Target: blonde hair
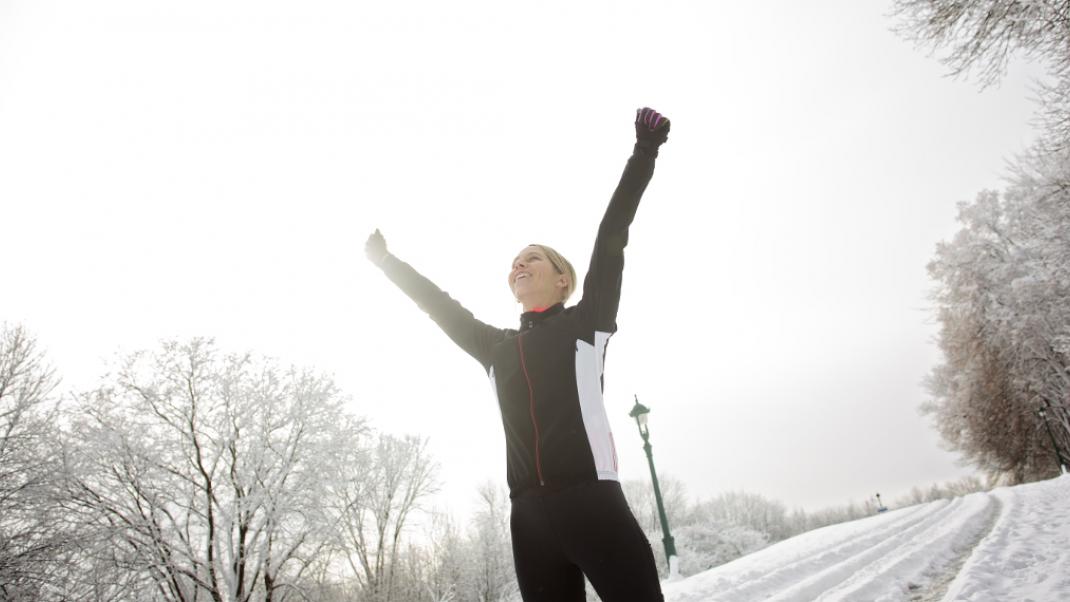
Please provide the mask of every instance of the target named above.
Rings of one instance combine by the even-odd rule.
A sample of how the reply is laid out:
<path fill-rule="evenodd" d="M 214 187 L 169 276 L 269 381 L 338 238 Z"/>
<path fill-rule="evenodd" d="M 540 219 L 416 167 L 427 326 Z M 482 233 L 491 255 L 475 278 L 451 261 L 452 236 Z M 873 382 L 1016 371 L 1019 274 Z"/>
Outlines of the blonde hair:
<path fill-rule="evenodd" d="M 545 255 L 557 272 L 566 276 L 568 280 L 568 283 L 561 301 L 565 303 L 575 290 L 576 286 L 576 273 L 571 263 L 565 257 L 549 246 L 540 244 L 532 244 L 528 246 L 533 246 L 539 248 Z"/>

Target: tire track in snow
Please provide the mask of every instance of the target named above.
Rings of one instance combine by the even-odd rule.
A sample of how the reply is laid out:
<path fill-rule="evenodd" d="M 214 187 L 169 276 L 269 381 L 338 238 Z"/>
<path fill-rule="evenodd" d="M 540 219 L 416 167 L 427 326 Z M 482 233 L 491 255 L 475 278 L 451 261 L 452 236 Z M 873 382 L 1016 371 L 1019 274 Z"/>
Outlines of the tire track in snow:
<path fill-rule="evenodd" d="M 1004 504 L 996 497 L 991 497 L 994 503 L 987 519 L 976 531 L 975 535 L 971 538 L 963 540 L 963 546 L 957 549 L 961 550 L 951 562 L 947 564 L 942 573 L 932 580 L 925 591 L 910 598 L 911 602 L 938 602 L 943 601 L 949 587 L 978 546 L 993 530 L 1003 512 Z"/>
<path fill-rule="evenodd" d="M 887 556 L 895 556 L 897 550 L 909 546 L 914 540 L 927 541 L 931 532 L 946 529 L 963 514 L 964 498 L 957 498 L 949 502 L 935 502 L 931 504 L 939 509 L 929 514 L 923 519 L 878 539 L 870 537 L 854 545 L 832 550 L 822 557 L 824 567 L 816 567 L 806 576 L 787 588 L 781 589 L 767 599 L 783 601 L 816 600 L 827 592 L 836 588 L 860 571 Z M 863 597 L 855 600 L 867 599 Z"/>
<path fill-rule="evenodd" d="M 664 584 L 666 599 L 675 602 L 708 602 L 712 600 L 736 602 L 753 598 L 744 596 L 758 596 L 755 591 L 760 590 L 767 596 L 805 576 L 807 572 L 815 570 L 814 558 L 826 552 L 829 548 L 852 544 L 864 539 L 881 539 L 886 534 L 912 525 L 940 509 L 940 503 L 907 508 L 868 518 L 829 526 L 807 532 L 765 548 L 759 552 L 732 561 L 705 573 L 689 577 L 686 589 L 680 582 Z M 766 558 L 773 554 L 779 559 L 776 570 L 770 572 Z M 745 588 L 749 593 L 738 593 Z"/>
<path fill-rule="evenodd" d="M 980 540 L 990 531 L 998 515 L 1001 504 L 997 499 L 983 492 L 964 497 L 954 513 L 925 531 L 921 537 L 911 537 L 899 542 L 894 548 L 878 556 L 871 562 L 860 567 L 840 584 L 828 590 L 816 599 L 826 602 L 860 600 L 886 602 L 914 599 L 914 591 L 928 587 L 943 578 L 945 588 L 951 580 L 946 578 L 948 570 L 957 570 L 956 562 L 960 568 Z"/>
<path fill-rule="evenodd" d="M 662 583 L 667 602 L 748 602 L 758 600 L 775 600 L 796 602 L 873 601 L 948 602 L 1045 602 L 1070 599 L 1070 505 L 1070 474 L 1055 479 L 970 495 L 950 502 L 946 500 L 899 510 L 806 533 L 684 580 Z"/>
<path fill-rule="evenodd" d="M 935 502 L 888 515 L 878 516 L 844 525 L 835 525 L 799 536 L 793 543 L 799 547 L 799 556 L 771 572 L 767 569 L 747 575 L 732 570 L 731 583 L 726 583 L 726 588 L 712 587 L 716 597 L 701 599 L 732 601 L 767 599 L 787 591 L 793 592 L 786 600 L 812 600 L 827 588 L 843 580 L 844 576 L 834 577 L 835 568 L 851 558 L 857 558 L 871 550 L 887 548 L 888 542 L 924 530 L 941 521 L 961 503 L 957 500 Z M 880 527 L 872 528 L 872 521 L 883 522 Z M 682 597 L 673 599 L 688 602 L 690 598 Z"/>
<path fill-rule="evenodd" d="M 1070 575 L 1065 568 L 1070 565 L 1070 523 L 1056 519 L 1066 515 L 1068 474 L 1056 479 L 994 490 L 989 494 L 1004 503 L 995 525 L 974 549 L 948 590 L 944 600 L 951 601 L 1029 600 L 1039 602 L 1070 599 Z"/>

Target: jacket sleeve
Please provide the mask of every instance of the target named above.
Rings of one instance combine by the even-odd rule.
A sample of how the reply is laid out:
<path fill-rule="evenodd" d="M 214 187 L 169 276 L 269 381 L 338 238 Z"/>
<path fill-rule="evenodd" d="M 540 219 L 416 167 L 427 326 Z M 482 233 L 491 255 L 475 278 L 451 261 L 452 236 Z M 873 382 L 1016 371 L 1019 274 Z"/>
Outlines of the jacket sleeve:
<path fill-rule="evenodd" d="M 506 331 L 491 326 L 475 318 L 472 313 L 405 262 L 388 253 L 379 264 L 384 273 L 408 296 L 461 348 L 482 364 L 487 371 L 491 365 L 491 351 L 494 345 L 504 339 Z"/>
<path fill-rule="evenodd" d="M 599 227 L 588 271 L 584 279 L 582 297 L 578 304 L 578 310 L 587 317 L 597 331 L 612 333 L 616 331 L 616 317 L 619 304 L 624 260 L 624 249 L 628 241 L 628 230 L 634 218 L 640 200 L 653 174 L 656 153 L 637 146 L 627 163 L 622 176 Z"/>

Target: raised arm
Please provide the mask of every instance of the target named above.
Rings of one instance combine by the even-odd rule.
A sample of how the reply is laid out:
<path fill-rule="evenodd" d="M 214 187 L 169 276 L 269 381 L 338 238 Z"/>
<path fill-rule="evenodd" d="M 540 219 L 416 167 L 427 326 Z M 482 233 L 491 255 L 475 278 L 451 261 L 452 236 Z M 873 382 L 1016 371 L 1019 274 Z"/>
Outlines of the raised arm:
<path fill-rule="evenodd" d="M 589 268 L 584 280 L 582 297 L 578 305 L 579 309 L 590 317 L 596 330 L 609 333 L 616 332 L 616 317 L 619 304 L 624 257 L 624 249 L 628 241 L 628 230 L 633 220 L 640 200 L 652 176 L 659 147 L 666 141 L 670 126 L 669 120 L 652 109 L 644 108 L 637 111 L 635 125 L 637 141 L 599 227 Z"/>
<path fill-rule="evenodd" d="M 409 265 L 389 252 L 382 234 L 377 229 L 368 239 L 365 246 L 366 255 L 371 262 L 379 267 L 387 276 L 396 285 L 436 322 L 441 329 L 460 347 L 481 363 L 486 370 L 490 367 L 492 346 L 505 337 L 505 332 L 476 319 L 472 313 Z"/>

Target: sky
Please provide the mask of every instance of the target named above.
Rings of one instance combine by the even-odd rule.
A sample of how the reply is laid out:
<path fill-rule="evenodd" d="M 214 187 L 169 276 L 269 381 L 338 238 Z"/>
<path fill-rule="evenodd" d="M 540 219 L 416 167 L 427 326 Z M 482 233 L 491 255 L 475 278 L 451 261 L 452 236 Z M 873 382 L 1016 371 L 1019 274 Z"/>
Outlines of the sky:
<path fill-rule="evenodd" d="M 974 80 L 949 78 L 937 59 L 893 34 L 889 3 L 868 1 L 731 3 L 677 0 L 666 2 L 310 1 L 0 0 L 0 241 L 5 255 L 0 320 L 25 325 L 45 348 L 69 392 L 92 387 L 116 355 L 153 347 L 162 339 L 212 337 L 224 351 L 253 351 L 332 374 L 358 412 L 384 431 L 424 435 L 440 465 L 438 506 L 464 515 L 483 481 L 505 484 L 504 436 L 485 373 L 362 256 L 367 234 L 380 227 L 390 248 L 490 324 L 515 328 L 519 311 L 505 283 L 511 260 L 527 243 L 549 244 L 570 258 L 583 278 L 599 220 L 632 147 L 634 109 L 651 105 L 672 119 L 672 130 L 631 230 L 617 332 L 608 348 L 605 397 L 625 479 L 646 478 L 648 468 L 630 411 L 634 395 L 651 408 L 650 433 L 659 474 L 681 480 L 694 499 L 742 489 L 809 510 L 881 494 L 886 502 L 916 486 L 969 475 L 917 408 L 927 398 L 922 379 L 940 359 L 926 267 L 938 242 L 955 234 L 956 204 L 1003 185 L 1008 162 L 1033 141 L 1033 83 L 1041 68 L 1016 61 L 1000 85 L 982 90 Z"/>

